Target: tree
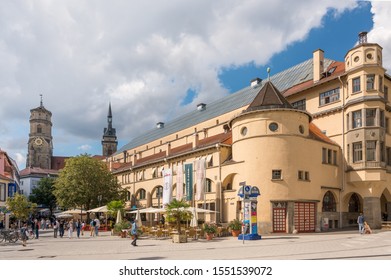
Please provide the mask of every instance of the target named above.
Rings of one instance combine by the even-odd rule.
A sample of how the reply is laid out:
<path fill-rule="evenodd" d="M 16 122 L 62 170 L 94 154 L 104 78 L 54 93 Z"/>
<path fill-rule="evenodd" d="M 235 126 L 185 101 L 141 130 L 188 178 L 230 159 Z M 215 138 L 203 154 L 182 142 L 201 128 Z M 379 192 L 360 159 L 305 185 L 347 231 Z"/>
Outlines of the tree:
<path fill-rule="evenodd" d="M 190 211 L 186 210 L 190 205 L 184 201 L 182 200 L 179 201 L 175 199 L 173 199 L 170 203 L 166 205 L 167 213 L 167 218 L 168 222 L 171 222 L 176 223 L 176 226 L 179 234 L 181 231 L 181 225 L 182 221 L 190 221 L 192 217 L 192 215 Z"/>
<path fill-rule="evenodd" d="M 117 214 L 118 211 L 121 211 L 121 213 L 123 212 L 125 205 L 124 201 L 120 200 L 113 200 L 107 204 L 107 208 L 109 211 L 111 215 Z"/>
<path fill-rule="evenodd" d="M 59 176 L 56 180 L 54 187 L 54 194 L 60 206 L 70 208 L 74 208 L 78 207 L 88 209 L 94 208 L 107 203 L 113 200 L 118 200 L 124 197 L 124 192 L 113 175 L 109 171 L 105 163 L 89 156 L 90 155 L 84 154 L 76 157 L 70 158 L 66 161 L 65 167 L 60 171 Z"/>
<path fill-rule="evenodd" d="M 12 197 L 8 197 L 6 201 L 6 206 L 7 208 L 18 221 L 24 221 L 28 219 L 30 213 L 32 213 L 37 205 L 34 203 L 28 201 L 27 197 L 18 193 L 17 193 Z"/>
<path fill-rule="evenodd" d="M 50 216 L 54 215 L 53 214 L 53 210 L 57 207 L 57 201 L 55 196 L 53 192 L 54 188 L 55 178 L 45 177 L 38 182 L 38 186 L 32 190 L 32 194 L 29 196 L 29 200 L 32 202 L 45 205 L 50 211 Z"/>

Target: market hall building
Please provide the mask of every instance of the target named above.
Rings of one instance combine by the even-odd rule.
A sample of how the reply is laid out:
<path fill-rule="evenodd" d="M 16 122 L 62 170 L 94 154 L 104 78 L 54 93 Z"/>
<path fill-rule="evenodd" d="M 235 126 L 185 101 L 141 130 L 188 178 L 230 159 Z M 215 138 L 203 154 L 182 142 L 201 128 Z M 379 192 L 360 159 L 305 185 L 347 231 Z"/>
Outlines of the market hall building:
<path fill-rule="evenodd" d="M 242 219 L 242 202 L 238 194 L 241 182 L 260 188 L 257 207 L 258 233 L 279 232 L 315 232 L 330 228 L 341 228 L 356 226 L 357 217 L 361 211 L 372 228 L 379 228 L 383 219 L 391 216 L 391 140 L 389 119 L 391 115 L 388 92 L 391 85 L 391 78 L 383 67 L 382 47 L 375 43 L 367 43 L 366 32 L 359 34 L 359 43 L 348 51 L 343 62 L 325 58 L 323 50 L 319 49 L 313 52 L 312 58 L 263 80 L 257 78 L 251 81 L 249 86 L 218 101 L 208 104 L 199 104 L 194 110 L 167 123 L 159 122 L 155 128 L 139 135 L 108 158 L 113 173 L 128 192 L 130 206 L 143 207 L 162 207 L 163 176 L 167 170 L 172 173 L 172 197 L 190 199 L 189 204 L 217 211 L 203 218 L 220 223 L 226 223 L 236 218 Z M 188 164 L 193 164 L 193 190 L 185 189 L 184 167 Z M 204 183 L 203 192 L 196 188 L 201 178 Z M 195 191 L 190 197 L 188 191 Z"/>

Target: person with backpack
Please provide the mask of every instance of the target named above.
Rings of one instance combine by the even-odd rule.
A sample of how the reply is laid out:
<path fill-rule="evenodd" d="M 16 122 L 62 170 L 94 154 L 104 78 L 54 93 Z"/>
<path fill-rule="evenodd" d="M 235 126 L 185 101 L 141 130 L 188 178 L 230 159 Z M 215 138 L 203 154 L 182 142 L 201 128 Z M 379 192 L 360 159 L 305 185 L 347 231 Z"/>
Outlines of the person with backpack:
<path fill-rule="evenodd" d="M 95 220 L 92 219 L 90 222 L 90 236 L 93 237 L 95 236 L 95 228 L 96 224 Z"/>
<path fill-rule="evenodd" d="M 138 239 L 138 234 L 137 229 L 138 231 L 137 221 L 138 220 L 134 219 L 131 230 L 131 233 L 133 237 L 133 242 L 132 240 L 131 245 L 135 246 L 139 246 L 136 243 Z"/>

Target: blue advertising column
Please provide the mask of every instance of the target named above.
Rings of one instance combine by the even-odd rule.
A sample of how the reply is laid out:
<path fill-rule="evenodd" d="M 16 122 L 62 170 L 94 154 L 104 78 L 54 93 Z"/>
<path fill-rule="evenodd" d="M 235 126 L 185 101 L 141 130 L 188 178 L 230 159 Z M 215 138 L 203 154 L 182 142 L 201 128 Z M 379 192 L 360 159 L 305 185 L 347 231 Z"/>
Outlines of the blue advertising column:
<path fill-rule="evenodd" d="M 238 194 L 243 200 L 243 227 L 242 234 L 238 235 L 238 240 L 257 240 L 261 239 L 261 235 L 258 235 L 257 222 L 257 202 L 258 204 L 257 197 L 261 194 L 258 188 L 254 186 L 242 186 L 239 190 Z"/>

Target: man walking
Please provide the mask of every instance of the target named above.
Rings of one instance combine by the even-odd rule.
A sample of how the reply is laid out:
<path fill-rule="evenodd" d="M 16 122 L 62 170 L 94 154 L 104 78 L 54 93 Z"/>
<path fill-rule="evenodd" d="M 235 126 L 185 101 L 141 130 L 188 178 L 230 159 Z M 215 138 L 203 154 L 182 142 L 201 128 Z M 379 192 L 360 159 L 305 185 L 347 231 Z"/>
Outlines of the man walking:
<path fill-rule="evenodd" d="M 134 239 L 133 240 L 131 243 L 131 245 L 135 246 L 139 246 L 136 243 L 138 238 L 137 231 L 138 227 L 137 226 L 137 222 L 136 218 L 133 222 L 131 230 L 131 233 Z"/>
<path fill-rule="evenodd" d="M 56 219 L 53 224 L 54 238 L 57 238 L 59 225 L 58 220 Z"/>
<path fill-rule="evenodd" d="M 360 215 L 358 217 L 357 222 L 359 226 L 359 233 L 362 234 L 364 230 L 364 217 L 362 213 L 360 213 Z"/>

